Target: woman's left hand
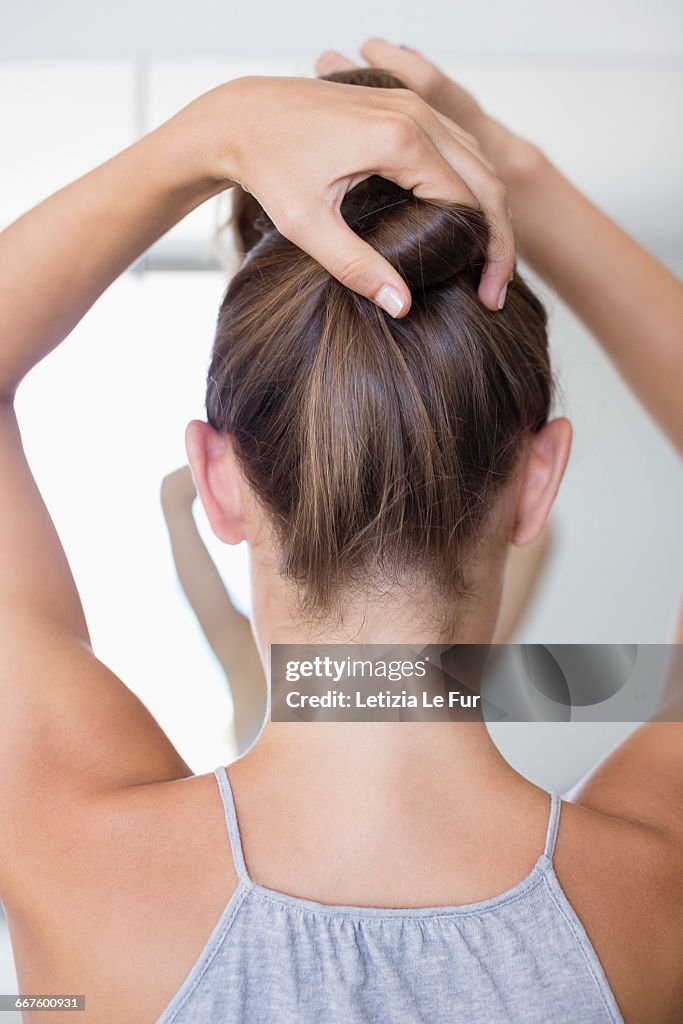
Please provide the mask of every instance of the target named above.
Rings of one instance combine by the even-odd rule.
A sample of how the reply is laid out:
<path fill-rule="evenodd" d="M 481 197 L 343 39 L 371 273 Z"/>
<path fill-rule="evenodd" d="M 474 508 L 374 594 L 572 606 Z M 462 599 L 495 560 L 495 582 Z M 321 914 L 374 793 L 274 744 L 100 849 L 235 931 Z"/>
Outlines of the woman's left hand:
<path fill-rule="evenodd" d="M 408 287 L 395 269 L 345 224 L 339 208 L 349 189 L 372 174 L 382 175 L 418 196 L 480 206 L 492 226 L 488 259 L 479 290 L 480 299 L 491 309 L 500 309 L 514 268 L 515 248 L 504 187 L 480 152 L 474 138 L 407 89 L 381 89 L 299 78 L 247 77 L 227 83 L 198 100 L 213 125 L 213 160 L 225 178 L 238 182 L 257 198 L 280 231 L 312 256 L 345 285 L 375 301 L 394 317 L 404 315 L 411 305 Z M 223 122 L 229 131 L 229 140 L 218 128 Z"/>

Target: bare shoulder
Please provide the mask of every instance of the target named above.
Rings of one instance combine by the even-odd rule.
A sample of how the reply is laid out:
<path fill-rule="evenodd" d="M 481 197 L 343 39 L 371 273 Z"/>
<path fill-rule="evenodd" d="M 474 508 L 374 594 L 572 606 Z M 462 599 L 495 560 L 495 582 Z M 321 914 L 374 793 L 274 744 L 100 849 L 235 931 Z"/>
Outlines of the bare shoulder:
<path fill-rule="evenodd" d="M 114 790 L 84 803 L 67 851 L 63 846 L 58 858 L 49 838 L 45 859 L 54 863 L 44 873 L 36 863 L 33 892 L 11 900 L 8 910 L 23 988 L 38 991 L 87 991 L 94 1019 L 133 1024 L 158 1018 L 201 953 L 238 883 L 232 864 L 224 814 L 215 778 L 211 774 Z"/>
<path fill-rule="evenodd" d="M 113 793 L 138 785 L 182 778 L 192 773 L 150 712 L 120 678 L 96 657 L 88 643 L 69 631 L 32 616 L 3 614 L 0 638 L 12 633 L 12 645 L 5 645 L 0 663 L 0 694 L 7 717 L 0 739 L 0 816 L 13 822 L 13 830 L 0 830 L 0 898 L 6 899 L 35 878 L 34 860 L 44 858 L 46 843 L 59 837 L 78 836 L 83 820 L 88 820 L 100 799 L 105 803 Z M 43 860 L 43 874 L 52 868 Z"/>
<path fill-rule="evenodd" d="M 583 803 L 579 797 L 577 802 L 564 801 L 555 859 L 556 872 L 563 888 L 587 932 L 611 984 L 626 1021 L 657 1024 L 678 1021 L 683 998 L 683 969 L 680 959 L 680 949 L 683 944 L 683 844 L 674 831 L 603 809 L 599 810 Z"/>
<path fill-rule="evenodd" d="M 678 1022 L 683 1001 L 683 963 L 679 955 L 683 944 L 683 724 L 680 701 L 681 659 L 674 656 L 665 716 L 670 719 L 642 723 L 576 787 L 564 816 L 564 840 L 558 844 L 558 875 L 582 920 L 610 977 L 615 979 L 635 1021 Z"/>

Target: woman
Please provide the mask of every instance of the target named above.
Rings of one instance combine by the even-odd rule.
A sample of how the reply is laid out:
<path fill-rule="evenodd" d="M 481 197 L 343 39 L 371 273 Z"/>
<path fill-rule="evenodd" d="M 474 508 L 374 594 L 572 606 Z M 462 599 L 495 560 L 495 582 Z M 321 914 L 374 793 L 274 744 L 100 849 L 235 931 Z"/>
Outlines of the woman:
<path fill-rule="evenodd" d="M 204 198 L 238 180 L 257 198 L 270 219 L 222 303 L 207 392 L 208 422 L 189 426 L 186 445 L 198 490 L 217 536 L 250 544 L 254 631 L 267 672 L 269 645 L 283 641 L 488 642 L 495 626 L 507 542 L 530 543 L 543 527 L 569 453 L 570 425 L 547 417 L 551 386 L 542 307 L 514 270 L 501 176 L 527 257 L 593 330 L 675 443 L 682 437 L 678 392 L 683 358 L 674 329 L 683 308 L 679 282 L 574 191 L 539 152 L 487 118 L 469 98 L 413 53 L 374 43 L 365 55 L 429 93 L 437 114 L 401 90 L 360 88 L 336 82 L 245 79 L 208 94 L 153 134 L 22 218 L 2 235 L 2 387 L 3 701 L 6 716 L 0 794 L 5 830 L 1 880 L 23 991 L 86 992 L 86 1018 L 98 1021 L 606 1021 L 675 1021 L 681 1008 L 681 726 L 665 722 L 641 728 L 601 766 L 572 803 L 560 803 L 517 775 L 494 750 L 483 723 L 267 724 L 257 744 L 227 772 L 195 777 L 135 698 L 93 655 L 73 580 L 21 451 L 11 398 L 24 373 L 64 336 L 107 284 L 158 235 Z"/>

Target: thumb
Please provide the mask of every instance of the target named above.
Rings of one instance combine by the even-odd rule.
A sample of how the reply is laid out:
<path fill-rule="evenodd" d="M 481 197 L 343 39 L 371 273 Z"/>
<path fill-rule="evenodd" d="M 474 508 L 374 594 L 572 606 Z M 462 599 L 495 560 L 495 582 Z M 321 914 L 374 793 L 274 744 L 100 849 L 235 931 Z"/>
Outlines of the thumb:
<path fill-rule="evenodd" d="M 370 245 L 359 237 L 346 223 L 336 209 L 318 217 L 314 232 L 299 233 L 298 231 L 279 228 L 291 241 L 311 256 L 346 287 L 368 298 L 394 318 L 401 317 L 407 313 L 411 304 L 410 290 L 404 280 L 385 258 Z"/>

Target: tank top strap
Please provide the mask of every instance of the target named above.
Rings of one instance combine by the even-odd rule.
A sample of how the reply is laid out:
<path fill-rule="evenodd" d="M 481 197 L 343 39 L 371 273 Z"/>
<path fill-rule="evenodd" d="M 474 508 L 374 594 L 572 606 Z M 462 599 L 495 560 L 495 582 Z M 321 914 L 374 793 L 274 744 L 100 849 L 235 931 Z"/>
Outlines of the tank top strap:
<path fill-rule="evenodd" d="M 233 793 L 226 768 L 221 765 L 214 772 L 218 785 L 224 809 L 230 846 L 235 870 L 239 880 L 243 882 L 250 882 L 244 858 Z"/>
<path fill-rule="evenodd" d="M 552 863 L 556 842 L 559 825 L 561 806 L 561 799 L 558 793 L 550 792 L 550 806 L 544 853 L 545 857 Z"/>

